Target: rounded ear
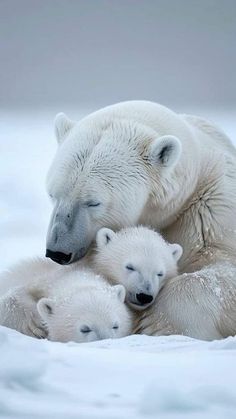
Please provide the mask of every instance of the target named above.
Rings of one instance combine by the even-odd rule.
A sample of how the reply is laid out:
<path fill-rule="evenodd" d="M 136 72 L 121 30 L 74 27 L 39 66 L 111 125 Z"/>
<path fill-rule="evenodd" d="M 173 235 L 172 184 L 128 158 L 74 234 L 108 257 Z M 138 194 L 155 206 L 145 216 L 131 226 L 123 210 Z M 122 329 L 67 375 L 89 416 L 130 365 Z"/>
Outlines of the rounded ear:
<path fill-rule="evenodd" d="M 165 135 L 158 138 L 151 144 L 150 151 L 150 159 L 153 165 L 160 167 L 174 167 L 178 161 L 181 155 L 182 147 L 180 140 L 176 137 L 171 135 Z"/>
<path fill-rule="evenodd" d="M 41 298 L 38 302 L 37 304 L 37 308 L 38 312 L 42 318 L 42 319 L 47 321 L 50 316 L 54 313 L 54 302 L 52 299 L 46 298 Z"/>
<path fill-rule="evenodd" d="M 75 124 L 75 122 L 71 120 L 63 113 L 58 113 L 55 118 L 54 125 L 55 129 L 55 133 L 58 144 L 61 144 L 69 132 L 73 127 Z"/>
<path fill-rule="evenodd" d="M 120 285 L 117 285 L 113 286 L 113 289 L 117 295 L 118 299 L 123 303 L 125 300 L 126 295 L 126 291 L 124 286 L 119 284 Z"/>
<path fill-rule="evenodd" d="M 178 244 L 171 244 L 169 245 L 171 248 L 172 254 L 175 260 L 178 261 L 181 257 L 183 253 L 183 247 Z"/>
<path fill-rule="evenodd" d="M 101 228 L 97 233 L 96 238 L 96 242 L 98 247 L 102 247 L 108 244 L 112 239 L 115 235 L 116 234 L 113 230 L 106 228 Z"/>

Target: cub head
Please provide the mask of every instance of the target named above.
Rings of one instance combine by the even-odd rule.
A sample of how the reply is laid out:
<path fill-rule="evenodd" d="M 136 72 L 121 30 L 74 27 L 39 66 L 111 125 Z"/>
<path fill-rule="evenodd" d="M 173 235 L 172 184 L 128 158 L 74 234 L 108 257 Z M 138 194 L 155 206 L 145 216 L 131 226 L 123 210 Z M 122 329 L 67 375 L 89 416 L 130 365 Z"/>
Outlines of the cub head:
<path fill-rule="evenodd" d="M 101 227 L 107 227 L 117 230 L 123 227 L 136 225 L 142 214 L 149 198 L 153 193 L 155 179 L 155 188 L 159 188 L 162 196 L 161 201 L 165 195 L 161 190 L 163 181 L 173 169 L 178 161 L 181 153 L 181 143 L 176 137 L 169 135 L 161 136 L 147 127 L 128 120 L 116 120 L 99 130 L 96 125 L 88 128 L 89 124 L 76 124 L 68 119 L 65 115 L 59 114 L 56 119 L 56 134 L 59 146 L 55 159 L 49 171 L 47 181 L 48 191 L 53 203 L 53 210 L 48 230 L 46 256 L 61 264 L 68 264 L 83 257 L 88 250 L 98 231 Z"/>
<path fill-rule="evenodd" d="M 100 273 L 109 278 L 115 283 L 123 284 L 126 289 L 126 300 L 128 304 L 137 310 L 142 310 L 153 303 L 157 295 L 167 279 L 177 275 L 177 263 L 182 254 L 182 247 L 178 244 L 170 244 L 165 241 L 160 234 L 145 227 L 126 228 L 117 233 L 107 228 L 102 228 L 97 234 L 97 252 L 94 258 L 94 263 L 95 267 Z"/>
<path fill-rule="evenodd" d="M 85 286 L 79 290 L 78 294 L 72 294 L 68 295 L 64 298 L 55 299 L 47 298 L 41 298 L 37 304 L 38 311 L 48 331 L 48 339 L 54 341 L 66 342 L 70 341 L 79 342 L 89 342 L 97 340 L 112 338 L 119 338 L 131 334 L 132 322 L 131 314 L 124 302 L 125 298 L 125 288 L 121 285 L 116 286 L 97 287 Z"/>

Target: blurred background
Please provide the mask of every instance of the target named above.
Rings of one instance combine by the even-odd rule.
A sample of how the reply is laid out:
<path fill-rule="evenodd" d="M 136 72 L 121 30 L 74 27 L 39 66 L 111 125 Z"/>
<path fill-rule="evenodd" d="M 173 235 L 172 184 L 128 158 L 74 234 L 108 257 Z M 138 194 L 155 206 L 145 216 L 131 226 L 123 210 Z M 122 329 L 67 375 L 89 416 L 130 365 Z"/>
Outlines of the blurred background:
<path fill-rule="evenodd" d="M 90 111 L 122 100 L 145 99 L 159 102 L 177 111 L 188 113 L 196 113 L 214 120 L 234 141 L 236 130 L 236 81 L 236 0 L 35 0 L 0 0 L 0 198 L 0 268 L 29 254 L 44 253 L 45 240 L 50 208 L 45 190 L 45 176 L 56 149 L 53 131 L 53 120 L 56 113 L 63 110 L 71 117 L 78 119 Z"/>
<path fill-rule="evenodd" d="M 170 106 L 190 104 L 196 106 L 230 106 L 235 104 L 236 94 L 235 72 L 236 68 L 236 0 L 62 0 L 1 0 L 0 23 L 1 63 L 0 67 L 1 89 L 0 101 L 2 107 L 36 107 L 72 105 L 91 108 L 129 99 L 138 98 L 154 100 Z"/>

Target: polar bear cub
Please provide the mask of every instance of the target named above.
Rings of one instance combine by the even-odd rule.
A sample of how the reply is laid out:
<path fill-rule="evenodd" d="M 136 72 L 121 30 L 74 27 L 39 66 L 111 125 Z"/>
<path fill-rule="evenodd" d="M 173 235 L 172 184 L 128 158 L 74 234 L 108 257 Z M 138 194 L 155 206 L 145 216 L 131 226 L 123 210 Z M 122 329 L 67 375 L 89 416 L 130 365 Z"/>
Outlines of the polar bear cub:
<path fill-rule="evenodd" d="M 132 329 L 132 315 L 125 303 L 125 288 L 121 285 L 111 286 L 104 278 L 85 268 L 72 268 L 60 267 L 43 259 L 24 261 L 9 272 L 0 276 L 0 324 L 17 330 L 30 336 L 43 337 L 47 336 L 49 340 L 64 342 L 70 341 L 81 342 L 86 342 L 108 338 L 118 338 L 130 334 Z"/>
<path fill-rule="evenodd" d="M 177 263 L 182 254 L 182 247 L 178 244 L 170 244 L 164 240 L 160 233 L 143 226 L 125 228 L 116 233 L 110 229 L 103 228 L 98 231 L 96 239 L 97 245 L 97 252 L 94 257 L 93 263 L 96 271 L 101 273 L 113 283 L 123 284 L 126 289 L 126 302 L 133 308 L 137 310 L 143 310 L 153 303 L 157 295 L 167 279 L 177 276 Z"/>
<path fill-rule="evenodd" d="M 70 273 L 71 278 L 65 278 L 69 283 L 65 284 L 62 289 L 59 286 L 59 294 L 56 290 L 51 298 L 42 298 L 38 301 L 37 306 L 38 311 L 45 324 L 48 334 L 48 339 L 53 341 L 68 342 L 66 341 L 85 342 L 89 342 L 103 339 L 124 337 L 131 333 L 131 314 L 124 303 L 125 299 L 125 288 L 121 285 L 111 286 L 100 276 L 95 276 L 92 272 L 84 271 Z M 78 282 L 78 273 L 81 279 Z M 76 277 L 75 282 L 73 281 L 73 277 Z"/>

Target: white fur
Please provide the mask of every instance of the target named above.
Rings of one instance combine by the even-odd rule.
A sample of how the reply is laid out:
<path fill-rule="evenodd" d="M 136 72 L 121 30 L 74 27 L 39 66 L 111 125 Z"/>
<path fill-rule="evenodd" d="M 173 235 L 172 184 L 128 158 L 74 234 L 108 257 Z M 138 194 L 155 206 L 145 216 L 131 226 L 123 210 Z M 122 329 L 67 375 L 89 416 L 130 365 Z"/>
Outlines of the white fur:
<path fill-rule="evenodd" d="M 223 262 L 209 266 L 192 274 L 184 274 L 168 280 L 165 286 L 161 291 L 157 299 L 157 303 L 143 313 L 141 317 L 137 319 L 137 325 L 133 332 L 146 334 L 157 335 L 182 334 L 196 338 L 205 340 L 220 339 L 228 336 L 235 335 L 236 307 L 236 271 L 235 266 L 228 262 Z"/>
<path fill-rule="evenodd" d="M 168 242 L 179 242 L 185 251 L 180 262 L 180 273 L 188 272 L 188 281 L 181 275 L 164 287 L 157 298 L 156 306 L 151 306 L 149 320 L 140 322 L 140 331 L 151 333 L 158 333 L 160 300 L 165 323 L 173 323 L 172 328 L 165 328 L 169 334 L 175 329 L 180 333 L 186 333 L 185 323 L 182 316 L 174 316 L 175 306 L 170 298 L 164 298 L 165 292 L 173 295 L 173 301 L 178 301 L 178 313 L 185 313 L 185 287 L 190 284 L 189 290 L 202 304 L 192 309 L 193 305 L 189 304 L 188 323 L 188 335 L 195 335 L 196 324 L 202 321 L 202 336 L 209 339 L 236 333 L 236 322 L 232 323 L 230 319 L 235 318 L 235 283 L 236 269 L 235 264 L 236 242 L 236 152 L 226 135 L 211 123 L 195 116 L 177 114 L 159 104 L 143 101 L 130 101 L 110 106 L 90 115 L 72 127 L 61 144 L 48 175 L 48 189 L 54 204 L 54 210 L 48 232 L 47 247 L 52 250 L 71 254 L 71 261 L 81 258 L 101 227 L 119 229 L 123 227 L 144 224 L 160 230 Z M 215 295 L 211 293 L 212 303 L 208 307 L 203 303 L 208 292 L 207 286 L 204 285 L 201 293 L 195 280 L 195 270 L 198 278 L 203 279 L 208 275 L 210 283 L 217 275 L 216 266 L 225 260 L 230 263 L 232 275 L 222 271 L 221 282 L 224 302 L 220 308 Z M 163 136 L 173 136 L 172 141 L 173 147 L 167 148 L 168 154 L 158 148 L 158 142 L 163 142 Z M 224 322 L 214 322 L 215 304 Z M 229 290 L 232 290 L 233 299 L 228 300 Z"/>
<path fill-rule="evenodd" d="M 182 248 L 177 244 L 170 244 L 165 241 L 160 234 L 146 227 L 138 226 L 123 229 L 116 233 L 109 229 L 103 228 L 97 232 L 97 251 L 94 256 L 93 264 L 96 271 L 102 274 L 114 283 L 123 284 L 126 289 L 126 300 L 131 306 L 137 310 L 142 310 L 153 303 L 160 290 L 168 279 L 177 275 L 177 262 L 180 258 L 182 254 Z M 142 299 L 147 297 L 147 301 Z M 139 300 L 141 294 L 142 300 Z"/>
<path fill-rule="evenodd" d="M 0 324 L 17 330 L 30 336 L 47 337 L 51 340 L 64 342 L 72 340 L 78 342 L 84 342 L 108 338 L 116 338 L 128 335 L 131 331 L 132 323 L 131 315 L 124 302 L 125 298 L 125 288 L 121 285 L 111 286 L 101 276 L 94 274 L 91 270 L 75 267 L 62 268 L 44 259 L 39 259 L 34 261 L 28 261 L 16 266 L 9 272 L 0 276 Z"/>

